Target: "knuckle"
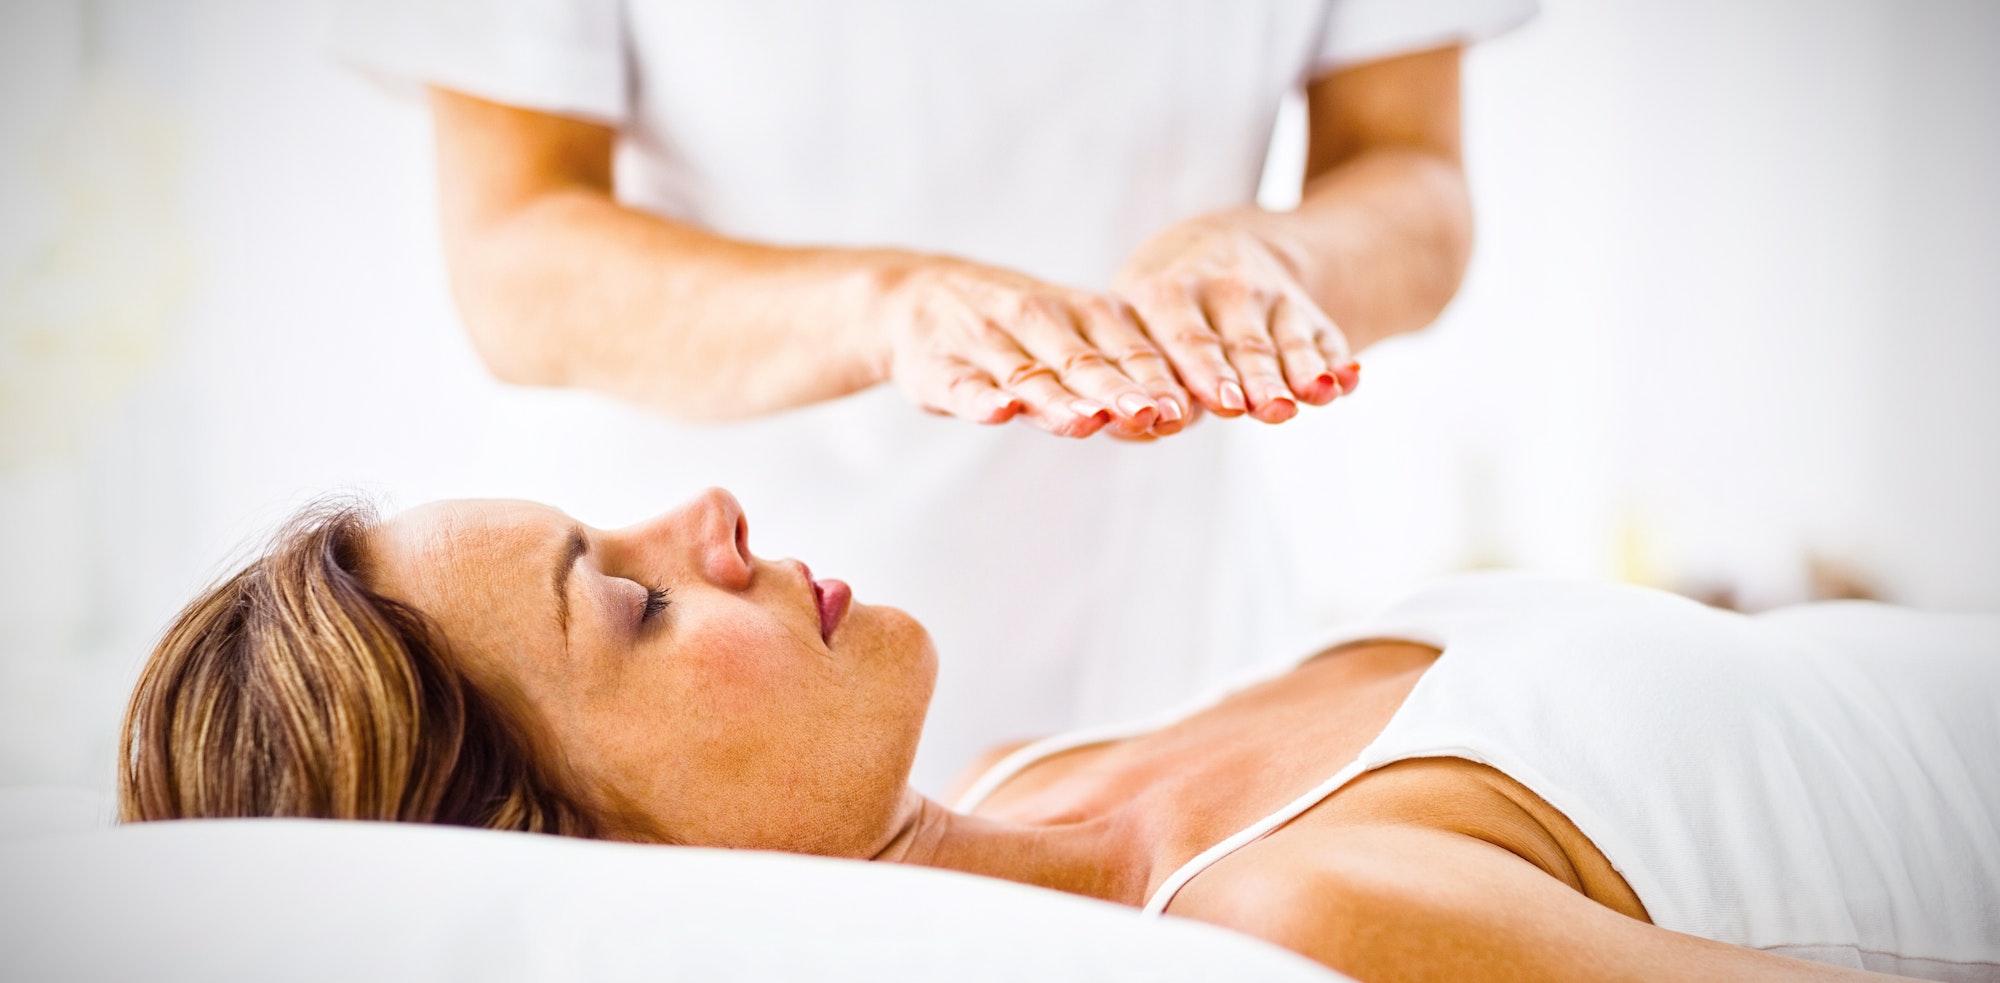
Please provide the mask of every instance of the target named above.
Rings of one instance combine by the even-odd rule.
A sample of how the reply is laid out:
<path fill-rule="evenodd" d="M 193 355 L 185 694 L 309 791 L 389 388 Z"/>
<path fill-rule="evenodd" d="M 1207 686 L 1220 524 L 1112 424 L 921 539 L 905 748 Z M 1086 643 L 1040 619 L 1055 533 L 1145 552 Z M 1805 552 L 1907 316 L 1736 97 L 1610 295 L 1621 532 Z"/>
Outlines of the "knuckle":
<path fill-rule="evenodd" d="M 1315 356 L 1319 354 L 1318 346 L 1312 341 L 1295 335 L 1288 335 L 1278 340 L 1278 346 L 1286 355 Z"/>
<path fill-rule="evenodd" d="M 972 368 L 966 367 L 953 370 L 946 376 L 944 388 L 946 392 L 956 392 L 964 387 L 985 385 L 985 374 Z"/>
<path fill-rule="evenodd" d="M 1205 276 L 1197 275 L 1186 275 L 1175 279 L 1175 295 L 1187 304 L 1199 304 L 1206 298 L 1212 297 L 1215 281 Z"/>
<path fill-rule="evenodd" d="M 1132 346 L 1112 352 L 1109 356 L 1112 361 L 1121 365 L 1128 365 L 1146 360 L 1152 360 L 1165 361 L 1165 356 L 1155 348 L 1140 346 Z"/>
<path fill-rule="evenodd" d="M 1045 293 L 1028 293 L 1018 296 L 1015 306 L 1015 313 L 1024 320 L 1054 321 L 1058 319 L 1063 306 L 1060 300 Z"/>
<path fill-rule="evenodd" d="M 986 347 L 1000 347 L 1011 345 L 1013 341 L 1012 335 L 995 320 L 984 318 L 980 318 L 975 321 L 971 331 L 973 339 L 979 344 Z"/>
<path fill-rule="evenodd" d="M 1080 372 L 1107 368 L 1109 364 L 1104 356 L 1094 349 L 1084 348 L 1069 354 L 1062 362 L 1062 373 L 1066 375 Z"/>
<path fill-rule="evenodd" d="M 1133 292 L 1143 306 L 1162 307 L 1184 302 L 1192 295 L 1192 285 L 1179 278 L 1169 277 L 1154 277 L 1141 282 Z"/>
<path fill-rule="evenodd" d="M 1225 344 L 1225 350 L 1230 356 L 1271 357 L 1277 353 L 1269 337 L 1260 335 L 1247 335 L 1229 339 Z"/>
<path fill-rule="evenodd" d="M 1192 326 L 1183 326 L 1172 331 L 1169 336 L 1171 343 L 1184 348 L 1212 348 L 1220 346 L 1219 340 L 1212 331 Z"/>
<path fill-rule="evenodd" d="M 1099 296 L 1086 296 L 1073 302 L 1072 307 L 1080 314 L 1092 321 L 1103 322 L 1118 320 L 1119 306 L 1109 299 Z"/>
<path fill-rule="evenodd" d="M 1233 278 L 1225 278 L 1209 282 L 1204 292 L 1211 299 L 1220 303 L 1233 306 L 1245 304 L 1252 300 L 1253 289 L 1241 281 Z"/>
<path fill-rule="evenodd" d="M 1113 329 L 1122 330 L 1133 328 L 1139 325 L 1140 319 L 1132 304 L 1121 298 L 1094 294 L 1080 308 L 1092 321 Z"/>
<path fill-rule="evenodd" d="M 1052 378 L 1055 374 L 1053 369 L 1038 363 L 1023 363 L 1009 371 L 1004 382 L 1005 387 L 1010 389 L 1030 384 L 1040 377 L 1048 377 Z"/>

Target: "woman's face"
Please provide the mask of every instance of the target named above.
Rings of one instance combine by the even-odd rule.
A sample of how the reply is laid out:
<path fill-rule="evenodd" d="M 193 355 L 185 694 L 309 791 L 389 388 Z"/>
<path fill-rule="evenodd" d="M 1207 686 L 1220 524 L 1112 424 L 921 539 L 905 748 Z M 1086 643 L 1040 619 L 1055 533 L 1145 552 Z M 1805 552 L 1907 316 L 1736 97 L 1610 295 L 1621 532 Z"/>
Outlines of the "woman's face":
<path fill-rule="evenodd" d="M 714 490 L 646 523 L 612 532 L 584 527 L 553 508 L 520 501 L 437 502 L 400 515 L 371 534 L 363 573 L 376 589 L 431 616 L 477 683 L 519 696 L 535 724 L 619 835 L 709 845 L 872 856 L 916 800 L 905 784 L 935 676 L 935 655 L 925 630 L 900 610 L 848 602 L 844 584 L 815 581 L 799 561 L 759 559 L 750 552 L 743 510 L 726 491 Z"/>

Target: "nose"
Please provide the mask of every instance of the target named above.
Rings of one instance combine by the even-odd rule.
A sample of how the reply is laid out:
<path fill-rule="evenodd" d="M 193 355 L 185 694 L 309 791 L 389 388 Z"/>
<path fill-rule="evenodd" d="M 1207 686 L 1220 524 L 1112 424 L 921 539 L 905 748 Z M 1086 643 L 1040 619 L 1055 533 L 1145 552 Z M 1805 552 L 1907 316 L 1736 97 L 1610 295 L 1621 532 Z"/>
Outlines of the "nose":
<path fill-rule="evenodd" d="M 678 563 L 693 566 L 708 581 L 729 590 L 747 590 L 754 573 L 754 559 L 749 549 L 747 521 L 742 506 L 727 490 L 710 487 L 685 503 L 660 516 L 628 531 L 641 553 L 661 557 L 672 554 L 681 557 Z"/>
<path fill-rule="evenodd" d="M 739 501 L 727 490 L 717 487 L 704 490 L 688 506 L 697 515 L 698 545 L 705 570 L 718 584 L 738 590 L 748 588 L 754 570 L 753 557 L 749 549 L 747 518 Z"/>

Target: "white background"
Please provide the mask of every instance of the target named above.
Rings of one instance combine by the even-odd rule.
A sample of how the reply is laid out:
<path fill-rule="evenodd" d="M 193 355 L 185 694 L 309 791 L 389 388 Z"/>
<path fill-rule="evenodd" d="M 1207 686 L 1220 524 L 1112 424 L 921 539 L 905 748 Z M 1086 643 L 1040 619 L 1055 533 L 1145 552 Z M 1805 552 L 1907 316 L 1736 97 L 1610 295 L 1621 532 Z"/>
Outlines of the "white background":
<path fill-rule="evenodd" d="M 1468 156 L 1480 221 L 1479 252 L 1461 298 L 1430 333 L 1370 352 L 1361 396 L 1260 435 L 1322 617 L 1358 612 L 1429 574 L 1470 566 L 1512 565 L 1732 595 L 1754 608 L 1808 597 L 1812 559 L 1840 566 L 1891 599 L 1927 608 L 2000 609 L 2000 58 L 2000 3 L 1938 0 L 1546 0 L 1540 20 L 1469 55 L 1466 77 Z M 664 426 L 590 395 L 512 390 L 487 380 L 456 327 L 439 264 L 426 117 L 326 60 L 320 4 L 244 0 L 13 0 L 0 6 L 0 784 L 110 785 L 116 719 L 132 675 L 162 623 L 247 540 L 317 491 L 356 486 L 405 504 L 448 495 L 522 495 L 561 504 L 589 522 L 623 522 L 634 491 L 595 484 L 590 462 L 659 446 Z M 1280 130 L 1266 200 L 1281 204 L 1298 134 Z M 657 493 L 662 507 L 707 482 L 691 475 Z"/>

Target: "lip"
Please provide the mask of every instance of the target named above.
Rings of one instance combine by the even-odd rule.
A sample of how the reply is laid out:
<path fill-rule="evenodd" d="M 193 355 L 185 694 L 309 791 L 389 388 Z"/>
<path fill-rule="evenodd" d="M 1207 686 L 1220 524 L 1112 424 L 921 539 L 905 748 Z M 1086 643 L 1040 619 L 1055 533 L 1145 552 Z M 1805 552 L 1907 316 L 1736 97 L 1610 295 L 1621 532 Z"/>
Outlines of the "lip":
<path fill-rule="evenodd" d="M 801 561 L 799 567 L 814 596 L 818 615 L 822 640 L 830 644 L 833 633 L 845 617 L 851 603 L 851 589 L 844 582 L 832 579 L 820 581 L 813 578 L 809 568 Z"/>

